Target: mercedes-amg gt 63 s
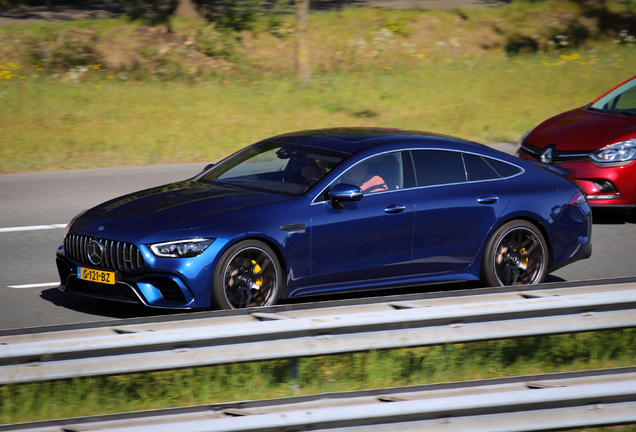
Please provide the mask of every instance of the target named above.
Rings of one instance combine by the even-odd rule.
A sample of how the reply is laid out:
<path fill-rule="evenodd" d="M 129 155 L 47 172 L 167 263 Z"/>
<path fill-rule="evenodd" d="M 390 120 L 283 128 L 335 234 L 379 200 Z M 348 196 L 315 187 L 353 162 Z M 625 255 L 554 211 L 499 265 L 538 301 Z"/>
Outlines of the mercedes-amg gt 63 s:
<path fill-rule="evenodd" d="M 433 282 L 482 280 L 485 285 L 497 286 L 541 283 L 548 273 L 567 264 L 590 256 L 592 223 L 589 204 L 577 184 L 539 164 L 530 163 L 477 143 L 437 134 L 403 130 L 346 128 L 304 131 L 277 136 L 252 145 L 212 165 L 190 179 L 137 192 L 108 201 L 76 216 L 68 225 L 65 239 L 56 252 L 62 291 L 162 308 L 240 308 L 273 305 L 280 299 L 306 295 L 407 286 Z"/>

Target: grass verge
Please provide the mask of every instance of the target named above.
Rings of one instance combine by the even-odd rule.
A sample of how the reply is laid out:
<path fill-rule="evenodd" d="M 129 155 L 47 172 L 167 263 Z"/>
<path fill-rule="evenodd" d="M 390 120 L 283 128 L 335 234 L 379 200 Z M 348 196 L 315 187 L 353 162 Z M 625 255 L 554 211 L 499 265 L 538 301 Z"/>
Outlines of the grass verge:
<path fill-rule="evenodd" d="M 617 331 L 608 331 L 407 349 L 393 350 L 299 359 L 297 380 L 290 379 L 288 361 L 276 361 L 208 367 L 143 374 L 16 385 L 0 386 L 0 422 L 9 423 L 171 407 L 290 396 L 328 392 L 523 375 L 626 366 L 634 365 L 636 358 L 636 328 Z"/>
<path fill-rule="evenodd" d="M 42 77 L 0 83 L 0 173 L 156 164 L 216 160 L 242 147 L 270 136 L 296 130 L 343 126 L 372 126 L 413 129 L 444 133 L 487 143 L 516 141 L 522 133 L 551 116 L 587 103 L 603 92 L 633 75 L 636 70 L 636 59 L 631 48 L 617 47 L 618 51 L 493 57 L 480 60 L 421 62 L 415 57 L 412 63 L 364 72 L 340 72 L 316 76 L 311 85 L 304 87 L 285 77 L 248 79 L 239 75 L 200 83 L 126 81 L 105 78 L 83 83 L 62 82 Z"/>

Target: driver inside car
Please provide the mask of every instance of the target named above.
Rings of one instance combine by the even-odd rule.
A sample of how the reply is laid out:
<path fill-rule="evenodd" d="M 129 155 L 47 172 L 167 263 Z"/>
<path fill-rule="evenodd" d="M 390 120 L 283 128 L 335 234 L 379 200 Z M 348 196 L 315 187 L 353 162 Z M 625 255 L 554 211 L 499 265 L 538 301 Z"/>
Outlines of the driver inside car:
<path fill-rule="evenodd" d="M 308 186 L 312 186 L 318 182 L 324 175 L 326 173 L 327 169 L 325 162 L 321 160 L 317 160 L 310 158 L 306 158 L 301 167 L 301 175 L 304 179 L 304 183 Z"/>

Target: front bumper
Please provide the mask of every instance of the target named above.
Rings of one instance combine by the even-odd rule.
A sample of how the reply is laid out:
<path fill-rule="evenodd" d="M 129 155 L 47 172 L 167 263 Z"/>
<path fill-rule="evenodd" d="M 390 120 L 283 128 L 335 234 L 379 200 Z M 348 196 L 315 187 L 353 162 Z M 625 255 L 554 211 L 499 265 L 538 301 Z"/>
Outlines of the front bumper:
<path fill-rule="evenodd" d="M 73 261 L 66 255 L 63 244 L 57 250 L 56 263 L 60 279 L 60 290 L 92 297 L 107 299 L 121 302 L 142 304 L 149 307 L 179 309 L 189 309 L 194 306 L 195 298 L 188 286 L 178 275 L 165 273 L 139 270 L 107 270 L 115 272 L 116 280 L 114 285 L 88 281 L 78 278 L 78 267 L 91 267 L 84 264 Z"/>
<path fill-rule="evenodd" d="M 597 206 L 623 208 L 627 209 L 636 207 L 636 161 L 626 165 L 602 167 L 585 160 L 560 162 L 555 164 L 573 173 L 569 177 L 581 188 L 591 206 Z M 523 151 L 517 151 L 516 156 L 521 159 L 531 161 L 538 161 Z"/>

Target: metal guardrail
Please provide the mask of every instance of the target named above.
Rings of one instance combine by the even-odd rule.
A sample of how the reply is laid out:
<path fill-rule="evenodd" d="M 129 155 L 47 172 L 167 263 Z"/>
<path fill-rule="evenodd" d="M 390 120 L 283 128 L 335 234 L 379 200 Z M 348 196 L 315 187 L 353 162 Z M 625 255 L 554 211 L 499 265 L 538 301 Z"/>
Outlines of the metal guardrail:
<path fill-rule="evenodd" d="M 183 432 L 222 431 L 263 432 L 287 430 L 338 431 L 435 431 L 456 432 L 539 431 L 636 423 L 636 367 L 515 377 L 338 393 L 332 393 L 268 400 L 235 402 L 219 404 L 17 424 L 0 426 L 0 431 L 45 432 L 101 431 L 118 432 L 149 432 L 178 431 Z"/>
<path fill-rule="evenodd" d="M 305 297 L 284 301 L 278 305 L 257 309 L 262 312 L 303 314 L 308 315 L 331 314 L 330 309 L 341 309 L 352 306 L 358 310 L 378 310 L 373 306 L 397 302 L 427 301 L 426 305 L 490 301 L 531 296 L 559 295 L 570 293 L 588 292 L 590 288 L 605 286 L 604 290 L 611 291 L 613 286 L 636 283 L 636 277 L 620 277 L 585 281 L 585 286 L 581 287 L 581 281 L 570 281 L 554 282 L 535 285 L 477 288 L 468 283 L 442 283 L 413 287 L 397 287 L 364 293 L 360 293 L 361 297 L 352 297 L 352 293 L 334 294 L 327 296 Z M 169 323 L 172 327 L 179 326 L 181 322 L 189 322 L 214 318 L 236 319 L 240 317 L 249 317 L 254 309 L 210 311 L 192 311 L 177 313 L 167 310 L 165 315 L 152 315 L 141 317 L 49 325 L 34 327 L 0 329 L 0 338 L 11 336 L 19 336 L 22 341 L 25 336 L 46 333 L 69 332 L 95 330 L 124 326 L 133 326 L 155 329 L 162 323 Z M 392 292 L 413 291 L 417 293 L 388 295 Z M 342 298 L 338 300 L 324 300 L 331 297 Z M 367 298 L 362 294 L 374 294 Z M 307 301 L 299 303 L 299 299 Z"/>
<path fill-rule="evenodd" d="M 318 312 L 307 316 L 282 313 L 253 312 L 249 315 L 227 316 L 221 319 L 182 321 L 172 327 L 170 322 L 165 322 L 151 331 L 146 327 L 120 326 L 103 329 L 92 329 L 90 335 L 79 332 L 65 332 L 1 337 L 0 342 L 0 384 L 151 371 L 228 363 L 313 356 L 392 348 L 418 346 L 632 327 L 636 327 L 636 283 L 550 290 L 518 292 L 508 299 L 489 301 L 487 296 L 478 296 L 471 300 L 464 298 L 464 304 L 438 299 L 434 301 L 392 302 L 374 306 L 375 310 L 361 311 L 354 308 Z"/>

